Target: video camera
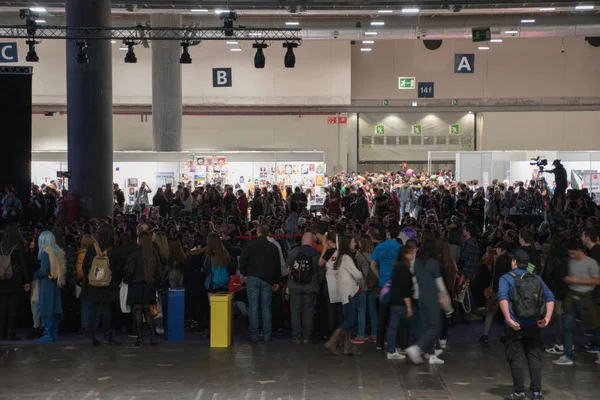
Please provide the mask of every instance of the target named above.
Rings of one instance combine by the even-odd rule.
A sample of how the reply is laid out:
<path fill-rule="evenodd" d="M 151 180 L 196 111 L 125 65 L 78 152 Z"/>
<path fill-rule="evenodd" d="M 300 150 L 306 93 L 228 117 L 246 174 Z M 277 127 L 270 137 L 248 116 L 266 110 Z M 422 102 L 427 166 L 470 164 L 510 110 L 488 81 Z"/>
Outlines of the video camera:
<path fill-rule="evenodd" d="M 540 171 L 540 172 L 544 172 L 544 166 L 545 168 L 548 164 L 548 160 L 547 159 L 543 159 L 538 156 L 537 158 L 531 158 L 532 162 L 530 162 L 530 165 L 534 166 L 534 165 L 538 167 Z"/>

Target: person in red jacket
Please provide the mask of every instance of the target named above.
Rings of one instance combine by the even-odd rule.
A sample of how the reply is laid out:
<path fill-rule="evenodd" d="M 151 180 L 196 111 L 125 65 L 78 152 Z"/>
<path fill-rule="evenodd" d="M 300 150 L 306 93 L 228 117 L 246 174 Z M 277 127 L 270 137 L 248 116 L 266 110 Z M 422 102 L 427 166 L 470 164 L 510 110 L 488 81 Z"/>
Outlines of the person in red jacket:
<path fill-rule="evenodd" d="M 248 212 L 249 204 L 248 199 L 244 191 L 240 189 L 237 193 L 238 194 L 238 198 L 237 200 L 238 206 L 241 216 L 242 221 L 247 222 L 248 218 Z"/>

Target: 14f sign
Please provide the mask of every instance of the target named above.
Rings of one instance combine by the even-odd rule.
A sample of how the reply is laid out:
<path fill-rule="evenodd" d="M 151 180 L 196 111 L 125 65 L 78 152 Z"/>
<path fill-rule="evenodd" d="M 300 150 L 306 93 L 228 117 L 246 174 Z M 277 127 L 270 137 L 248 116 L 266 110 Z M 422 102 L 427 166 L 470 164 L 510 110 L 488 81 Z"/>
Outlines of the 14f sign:
<path fill-rule="evenodd" d="M 9 63 L 18 62 L 17 43 L 15 42 L 9 42 L 7 43 L 0 43 L 0 63 Z"/>
<path fill-rule="evenodd" d="M 232 87 L 232 68 L 213 68 L 213 87 Z"/>
<path fill-rule="evenodd" d="M 474 73 L 474 54 L 455 54 L 454 73 Z"/>

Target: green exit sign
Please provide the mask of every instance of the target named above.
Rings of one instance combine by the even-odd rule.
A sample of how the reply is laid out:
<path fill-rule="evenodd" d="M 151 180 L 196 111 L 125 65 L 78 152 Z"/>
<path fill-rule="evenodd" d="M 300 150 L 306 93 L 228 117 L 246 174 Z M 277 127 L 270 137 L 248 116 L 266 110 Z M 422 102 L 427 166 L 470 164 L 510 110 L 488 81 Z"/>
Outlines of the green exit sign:
<path fill-rule="evenodd" d="M 449 128 L 449 133 L 454 135 L 458 135 L 460 132 L 460 126 L 457 124 L 451 124 Z"/>
<path fill-rule="evenodd" d="M 412 134 L 417 135 L 421 135 L 422 133 L 422 125 L 413 125 L 412 128 Z"/>
<path fill-rule="evenodd" d="M 398 88 L 401 89 L 415 89 L 415 85 L 416 79 L 415 77 L 400 77 L 398 81 Z"/>
<path fill-rule="evenodd" d="M 384 125 L 377 125 L 376 128 L 376 132 L 374 132 L 378 135 L 384 135 L 385 128 Z"/>
<path fill-rule="evenodd" d="M 386 99 L 382 101 L 382 105 L 385 107 L 388 107 L 389 105 L 389 100 Z"/>
<path fill-rule="evenodd" d="M 491 40 L 491 30 L 488 26 L 487 28 L 473 28 L 472 31 L 472 41 L 474 42 L 478 42 L 487 41 Z"/>

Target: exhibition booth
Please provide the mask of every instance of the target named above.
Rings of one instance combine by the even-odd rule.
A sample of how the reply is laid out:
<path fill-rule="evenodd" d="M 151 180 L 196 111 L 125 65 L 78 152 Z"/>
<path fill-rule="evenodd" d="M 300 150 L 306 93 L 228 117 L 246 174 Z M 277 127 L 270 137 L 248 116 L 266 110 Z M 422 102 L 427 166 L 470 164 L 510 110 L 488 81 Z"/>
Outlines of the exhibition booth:
<path fill-rule="evenodd" d="M 482 185 L 487 186 L 495 179 L 502 181 L 507 180 L 512 183 L 516 181 L 526 182 L 532 179 L 536 179 L 540 176 L 544 177 L 551 186 L 555 178 L 551 173 L 541 172 L 543 170 L 551 170 L 553 161 L 557 159 L 561 161 L 566 170 L 572 188 L 577 189 L 587 188 L 591 192 L 596 194 L 596 199 L 600 201 L 600 152 L 596 151 L 481 151 L 477 152 L 454 152 L 456 163 L 455 177 L 461 181 L 478 180 Z M 429 163 L 441 158 L 448 159 L 448 152 L 429 152 L 428 157 Z M 547 165 L 540 168 L 540 164 L 547 159 Z"/>
<path fill-rule="evenodd" d="M 166 185 L 182 183 L 186 185 L 197 186 L 207 183 L 238 185 L 246 191 L 269 184 L 277 184 L 281 186 L 300 186 L 305 189 L 313 187 L 315 195 L 320 196 L 322 187 L 327 185 L 325 157 L 323 152 L 315 151 L 234 151 L 220 152 L 196 150 L 183 152 L 115 151 L 113 158 L 113 181 L 119 184 L 131 197 L 143 181 L 153 190 Z M 54 181 L 64 172 L 69 172 L 67 160 L 67 152 L 41 152 L 33 151 L 32 156 L 32 181 L 39 185 Z M 68 177 L 66 181 L 68 188 Z"/>

